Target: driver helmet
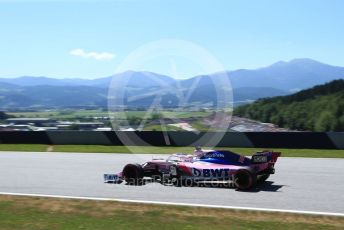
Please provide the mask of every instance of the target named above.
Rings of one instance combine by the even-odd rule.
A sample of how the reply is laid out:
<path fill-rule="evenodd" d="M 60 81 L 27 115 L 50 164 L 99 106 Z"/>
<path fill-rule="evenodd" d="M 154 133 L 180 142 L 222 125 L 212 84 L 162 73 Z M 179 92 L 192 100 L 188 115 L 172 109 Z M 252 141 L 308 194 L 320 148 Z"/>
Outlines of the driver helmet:
<path fill-rule="evenodd" d="M 198 157 L 202 156 L 204 153 L 204 152 L 200 146 L 196 146 L 195 148 L 194 155 L 196 155 Z"/>

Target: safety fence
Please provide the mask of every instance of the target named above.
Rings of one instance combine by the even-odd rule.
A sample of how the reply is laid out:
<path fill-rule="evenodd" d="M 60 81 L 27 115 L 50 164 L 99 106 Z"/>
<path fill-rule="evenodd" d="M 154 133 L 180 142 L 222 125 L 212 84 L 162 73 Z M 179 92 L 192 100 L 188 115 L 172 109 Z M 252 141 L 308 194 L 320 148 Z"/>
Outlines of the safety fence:
<path fill-rule="evenodd" d="M 4 131 L 0 133 L 0 143 L 7 144 L 39 144 L 60 145 L 64 144 L 97 145 L 124 145 L 143 146 L 147 145 L 160 146 L 197 146 L 239 147 L 276 148 L 300 148 L 323 149 L 344 149 L 344 132 L 330 132 L 326 133 L 322 132 L 197 132 L 169 132 L 147 131 L 120 132 L 110 131 L 38 131 L 34 132 L 24 131 Z"/>

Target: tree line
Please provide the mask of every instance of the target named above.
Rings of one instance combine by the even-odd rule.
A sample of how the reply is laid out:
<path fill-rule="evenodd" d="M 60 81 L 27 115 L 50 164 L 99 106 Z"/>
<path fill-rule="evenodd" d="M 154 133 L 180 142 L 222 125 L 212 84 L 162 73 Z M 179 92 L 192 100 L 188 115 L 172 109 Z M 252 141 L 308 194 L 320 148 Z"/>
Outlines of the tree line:
<path fill-rule="evenodd" d="M 335 80 L 326 84 L 313 87 L 288 96 L 282 96 L 264 99 L 260 99 L 253 103 L 237 107 L 234 111 L 234 115 L 235 115 L 278 125 L 279 126 L 295 130 L 310 131 L 317 131 L 321 132 L 328 131 L 344 131 L 344 79 L 339 80 Z"/>

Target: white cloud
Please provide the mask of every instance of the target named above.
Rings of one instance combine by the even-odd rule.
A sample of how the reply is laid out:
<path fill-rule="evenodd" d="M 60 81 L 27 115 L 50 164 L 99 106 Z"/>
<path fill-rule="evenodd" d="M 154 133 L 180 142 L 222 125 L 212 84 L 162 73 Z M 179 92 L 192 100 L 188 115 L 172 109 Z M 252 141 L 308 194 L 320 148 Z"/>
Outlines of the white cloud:
<path fill-rule="evenodd" d="M 105 52 L 86 52 L 85 50 L 78 48 L 79 49 L 74 49 L 69 52 L 70 55 L 77 56 L 84 58 L 90 58 L 98 60 L 110 60 L 114 58 L 115 58 L 116 55 L 111 53 Z"/>

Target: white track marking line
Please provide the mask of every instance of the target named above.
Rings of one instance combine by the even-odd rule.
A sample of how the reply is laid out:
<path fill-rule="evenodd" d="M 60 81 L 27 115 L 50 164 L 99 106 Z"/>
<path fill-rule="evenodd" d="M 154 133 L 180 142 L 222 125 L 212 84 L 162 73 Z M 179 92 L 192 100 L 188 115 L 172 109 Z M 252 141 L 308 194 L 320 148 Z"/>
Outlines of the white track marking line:
<path fill-rule="evenodd" d="M 202 204 L 190 203 L 168 202 L 156 201 L 140 200 L 120 199 L 112 198 L 90 197 L 69 196 L 61 195 L 51 195 L 41 194 L 19 193 L 14 193 L 0 192 L 0 195 L 26 196 L 33 197 L 51 198 L 74 199 L 88 200 L 101 201 L 113 201 L 122 202 L 135 203 L 152 204 L 163 205 L 184 206 L 197 207 L 210 208 L 231 209 L 235 210 L 256 211 L 269 212 L 290 213 L 294 214 L 315 215 L 322 215 L 329 216 L 344 217 L 344 213 L 323 212 L 311 211 L 292 210 L 284 209 L 274 209 L 264 208 L 244 207 L 236 206 L 214 205 Z"/>

